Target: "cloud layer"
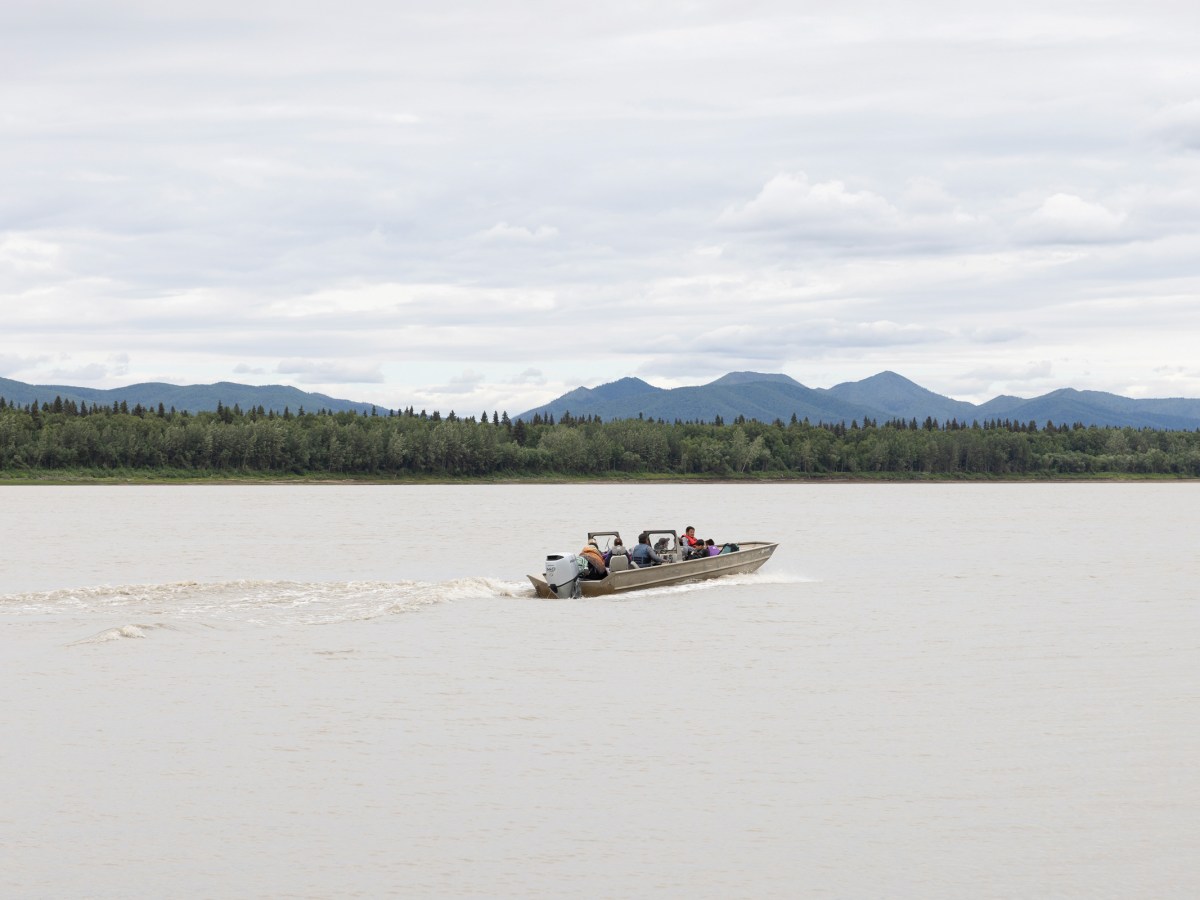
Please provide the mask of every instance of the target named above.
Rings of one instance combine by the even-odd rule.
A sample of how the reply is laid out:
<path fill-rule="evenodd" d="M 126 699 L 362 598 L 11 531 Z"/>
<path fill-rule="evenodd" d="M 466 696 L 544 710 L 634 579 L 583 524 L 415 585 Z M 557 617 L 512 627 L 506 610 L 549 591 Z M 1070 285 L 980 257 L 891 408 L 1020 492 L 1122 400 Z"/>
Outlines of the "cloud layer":
<path fill-rule="evenodd" d="M 508 0 L 427 8 L 370 2 L 271 5 L 183 2 L 160 7 L 109 0 L 98 5 L 10 3 L 0 15 L 1 99 L 0 376 L 108 387 L 142 380 L 287 382 L 391 406 L 526 409 L 570 388 L 635 374 L 668 387 L 744 368 L 787 372 L 808 385 L 828 385 L 891 368 L 941 392 L 977 401 L 1002 392 L 1029 395 L 1069 384 L 1142 395 L 1200 395 L 1193 343 L 1200 286 L 1200 60 L 1193 47 L 1200 14 L 1173 3 L 1016 3 L 991 11 L 926 0 L 904 7 L 860 1 L 815 15 L 791 3 L 657 3 L 583 11 Z"/>

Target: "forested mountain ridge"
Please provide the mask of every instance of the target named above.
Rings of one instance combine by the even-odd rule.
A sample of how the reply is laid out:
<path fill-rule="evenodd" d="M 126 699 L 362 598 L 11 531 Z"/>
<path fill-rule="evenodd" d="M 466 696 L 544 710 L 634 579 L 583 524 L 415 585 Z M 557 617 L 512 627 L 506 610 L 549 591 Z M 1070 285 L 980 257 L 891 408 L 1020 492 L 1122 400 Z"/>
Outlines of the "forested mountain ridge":
<path fill-rule="evenodd" d="M 796 420 L 830 424 L 899 419 L 962 423 L 1004 421 L 1184 430 L 1200 429 L 1200 398 L 1133 399 L 1109 393 L 1064 388 L 1030 399 L 1004 395 L 978 405 L 931 392 L 897 373 L 886 371 L 855 382 L 845 382 L 829 388 L 811 388 L 784 374 L 744 372 L 731 372 L 705 385 L 663 389 L 631 376 L 593 388 L 579 387 L 544 405 L 513 416 L 514 420 L 559 419 L 565 414 L 608 421 L 643 418 L 668 422 L 732 422 L 740 419 L 767 422 Z M 141 407 L 192 412 L 215 411 L 219 406 L 279 413 L 298 410 L 370 413 L 374 404 L 335 398 L 285 385 L 256 386 L 227 382 L 206 385 L 136 384 L 121 388 L 101 389 L 56 385 L 34 385 L 0 377 L 0 398 L 19 406 L 52 403 L 56 398 L 81 405 Z M 402 408 L 405 398 L 399 397 L 396 409 Z"/>
<path fill-rule="evenodd" d="M 827 423 L 896 419 L 969 423 L 999 419 L 1026 422 L 1183 430 L 1200 429 L 1200 398 L 1134 399 L 1103 392 L 1062 389 L 1031 399 L 1003 395 L 979 405 L 934 393 L 896 373 L 887 371 L 856 382 L 845 382 L 830 388 L 810 388 L 785 375 L 744 372 L 731 373 L 705 385 L 665 389 L 649 386 L 641 392 L 626 387 L 617 394 L 607 391 L 609 385 L 573 391 L 537 408 L 518 414 L 515 418 L 530 421 L 535 416 L 598 416 L 604 420 L 639 418 L 703 422 L 730 421 L 738 417 L 768 422 L 795 418 Z"/>
<path fill-rule="evenodd" d="M 978 415 L 973 404 L 934 393 L 891 371 L 886 371 L 856 382 L 844 382 L 826 390 L 827 394 L 842 401 L 851 402 L 871 409 L 874 416 L 917 418 L 922 421 L 928 416 L 943 422 L 954 419 L 970 421 Z"/>
<path fill-rule="evenodd" d="M 374 408 L 372 404 L 334 398 L 321 393 L 307 392 L 285 385 L 254 386 L 231 382 L 184 386 L 158 382 L 141 383 L 118 388 L 101 389 L 60 385 L 33 385 L 0 377 L 0 396 L 8 402 L 23 406 L 36 402 L 40 403 L 53 402 L 56 398 L 81 404 L 108 406 L 124 402 L 129 408 L 138 405 L 154 410 L 160 403 L 167 409 L 192 412 L 215 411 L 219 405 L 249 409 L 260 407 L 281 414 L 286 408 L 293 412 L 301 408 L 312 411 L 324 409 L 336 412 L 349 411 L 368 413 Z"/>

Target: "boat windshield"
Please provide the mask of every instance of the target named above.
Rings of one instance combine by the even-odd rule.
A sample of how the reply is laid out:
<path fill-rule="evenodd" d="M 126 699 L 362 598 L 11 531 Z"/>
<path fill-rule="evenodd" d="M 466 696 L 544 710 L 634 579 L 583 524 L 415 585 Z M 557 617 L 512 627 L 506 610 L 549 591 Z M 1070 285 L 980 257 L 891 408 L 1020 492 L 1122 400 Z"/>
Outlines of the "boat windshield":
<path fill-rule="evenodd" d="M 588 532 L 588 540 L 595 539 L 599 548 L 603 552 L 611 551 L 613 544 L 619 540 L 624 543 L 618 531 L 611 532 Z"/>

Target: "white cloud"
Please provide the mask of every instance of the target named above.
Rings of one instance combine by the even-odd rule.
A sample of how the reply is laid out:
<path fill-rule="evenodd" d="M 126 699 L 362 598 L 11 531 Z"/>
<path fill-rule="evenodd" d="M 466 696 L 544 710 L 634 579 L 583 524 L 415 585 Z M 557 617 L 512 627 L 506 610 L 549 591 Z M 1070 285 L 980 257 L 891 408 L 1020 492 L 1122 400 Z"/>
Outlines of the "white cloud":
<path fill-rule="evenodd" d="M 1053 365 L 1048 359 L 1034 362 L 1017 363 L 1009 365 L 995 365 L 977 368 L 963 373 L 963 377 L 974 380 L 982 379 L 991 382 L 1002 382 L 1011 383 L 1018 382 L 1039 381 L 1051 377 L 1053 373 Z"/>
<path fill-rule="evenodd" d="M 745 324 L 711 325 L 688 344 L 688 348 L 707 357 L 711 370 L 714 358 L 784 360 L 834 348 L 841 350 L 935 344 L 949 340 L 954 336 L 946 330 L 910 323 L 900 323 L 886 320 L 855 322 L 831 320 L 805 320 L 770 326 Z"/>
<path fill-rule="evenodd" d="M 882 320 L 856 323 L 836 322 L 815 322 L 809 324 L 799 339 L 803 345 L 849 348 L 886 347 L 940 343 L 950 339 L 950 333 L 942 329 L 914 323 L 899 323 L 892 321 Z"/>
<path fill-rule="evenodd" d="M 463 324 L 495 318 L 499 309 L 507 316 L 514 314 L 536 314 L 553 310 L 558 302 L 556 291 L 536 288 L 500 288 L 474 285 L 384 282 L 355 282 L 301 295 L 273 300 L 264 312 L 265 316 L 317 321 L 329 318 L 351 323 L 356 319 L 377 326 L 381 320 L 397 323 L 416 324 L 426 321 L 442 324 L 448 319 Z"/>
<path fill-rule="evenodd" d="M 804 172 L 778 174 L 768 181 L 753 199 L 741 205 L 727 206 L 718 218 L 718 225 L 727 229 L 801 240 L 812 244 L 837 246 L 864 254 L 890 247 L 911 253 L 975 243 L 985 237 L 988 224 L 984 217 L 963 210 L 962 205 L 936 180 L 926 177 L 911 178 L 898 190 L 899 202 L 894 203 L 881 194 L 866 188 L 852 188 L 840 179 L 812 182 Z"/>
<path fill-rule="evenodd" d="M 1054 378 L 1054 369 L 1051 361 L 1019 361 L 1007 359 L 998 361 L 993 364 L 955 373 L 954 382 L 957 386 L 957 396 L 977 402 L 982 402 L 1001 395 L 1014 395 L 1027 398 L 1040 395 L 1065 385 Z"/>
<path fill-rule="evenodd" d="M 911 212 L 919 214 L 941 214 L 958 212 L 959 202 L 950 195 L 945 186 L 936 180 L 927 176 L 917 176 L 906 180 L 901 198 L 904 208 Z"/>
<path fill-rule="evenodd" d="M 1125 212 L 1114 212 L 1101 204 L 1085 200 L 1073 194 L 1057 193 L 1046 198 L 1038 208 L 1022 222 L 1022 230 L 1029 238 L 1040 241 L 1059 243 L 1083 243 L 1116 239 L 1126 218 Z"/>
<path fill-rule="evenodd" d="M 108 375 L 108 368 L 97 362 L 74 367 L 60 367 L 50 370 L 49 375 L 50 379 L 57 382 L 91 382 L 100 380 Z"/>
<path fill-rule="evenodd" d="M 55 243 L 26 234 L 9 234 L 0 235 L 0 277 L 4 276 L 5 270 L 17 275 L 33 273 L 46 273 L 55 270 L 60 264 L 62 249 Z"/>
<path fill-rule="evenodd" d="M 512 225 L 502 220 L 477 236 L 486 241 L 541 242 L 552 240 L 558 236 L 558 230 L 555 226 L 540 225 L 535 228 L 531 228 L 524 226 Z"/>
<path fill-rule="evenodd" d="M 894 230 L 900 225 L 900 212 L 882 197 L 869 191 L 848 189 L 841 180 L 812 183 L 804 172 L 779 174 L 769 180 L 752 200 L 739 206 L 726 207 L 718 221 L 724 225 L 755 230 L 779 228 L 817 235 L 840 234 L 857 231 L 874 232 Z"/>
<path fill-rule="evenodd" d="M 304 384 L 358 384 L 381 383 L 385 380 L 380 366 L 375 363 L 351 363 L 329 360 L 290 359 L 280 361 L 275 369 L 277 373 L 295 376 L 297 381 Z"/>

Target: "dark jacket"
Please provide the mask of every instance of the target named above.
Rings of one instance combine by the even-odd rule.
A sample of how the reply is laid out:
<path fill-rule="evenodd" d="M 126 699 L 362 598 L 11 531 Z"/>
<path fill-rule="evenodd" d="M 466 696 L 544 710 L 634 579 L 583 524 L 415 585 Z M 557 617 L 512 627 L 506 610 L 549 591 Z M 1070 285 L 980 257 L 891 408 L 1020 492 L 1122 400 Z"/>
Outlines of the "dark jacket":
<path fill-rule="evenodd" d="M 633 547 L 630 557 L 632 562 L 641 567 L 653 565 L 661 564 L 666 561 L 647 543 L 639 543 Z"/>

